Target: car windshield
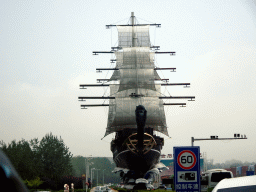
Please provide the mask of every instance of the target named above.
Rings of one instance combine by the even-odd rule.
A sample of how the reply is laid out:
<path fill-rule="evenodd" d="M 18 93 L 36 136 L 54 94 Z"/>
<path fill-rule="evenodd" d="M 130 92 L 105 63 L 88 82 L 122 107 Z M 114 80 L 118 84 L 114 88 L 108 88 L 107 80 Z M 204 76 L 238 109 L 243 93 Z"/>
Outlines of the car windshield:
<path fill-rule="evenodd" d="M 230 188 L 218 189 L 217 192 L 239 192 L 243 191 L 250 192 L 256 192 L 256 185 L 252 185 L 250 186 L 246 186 L 234 187 Z"/>
<path fill-rule="evenodd" d="M 231 174 L 228 172 L 220 172 L 216 173 L 212 173 L 211 182 L 218 182 L 225 178 L 231 178 Z"/>

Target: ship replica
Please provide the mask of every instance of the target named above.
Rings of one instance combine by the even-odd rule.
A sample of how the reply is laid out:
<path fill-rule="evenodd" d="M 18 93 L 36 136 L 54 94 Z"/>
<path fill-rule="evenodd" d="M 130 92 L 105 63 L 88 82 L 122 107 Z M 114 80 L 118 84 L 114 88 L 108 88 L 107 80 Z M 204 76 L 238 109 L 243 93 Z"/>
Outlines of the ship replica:
<path fill-rule="evenodd" d="M 109 86 L 111 95 L 99 97 L 78 97 L 80 101 L 84 101 L 88 99 L 100 99 L 109 100 L 108 104 L 95 104 L 81 105 L 82 110 L 88 107 L 109 107 L 108 116 L 108 121 L 105 136 L 115 132 L 115 137 L 111 143 L 111 149 L 116 167 L 114 172 L 119 172 L 124 184 L 132 184 L 135 186 L 142 183 L 146 184 L 154 182 L 159 178 L 159 172 L 166 167 L 160 163 L 161 150 L 164 145 L 164 138 L 156 135 L 156 131 L 168 136 L 164 106 L 177 105 L 184 107 L 187 103 L 164 103 L 163 100 L 176 99 L 188 99 L 192 100 L 196 97 L 190 96 L 164 96 L 161 92 L 161 86 L 173 86 L 182 85 L 189 88 L 190 83 L 168 83 L 168 79 L 161 79 L 157 72 L 159 70 L 170 70 L 175 72 L 176 68 L 159 68 L 155 66 L 154 58 L 156 54 L 168 54 L 175 55 L 175 52 L 159 52 L 160 46 L 151 45 L 150 41 L 149 32 L 150 26 L 160 27 L 161 24 L 136 24 L 133 11 L 130 20 L 130 24 L 124 25 L 106 25 L 107 28 L 116 27 L 118 31 L 118 47 L 111 47 L 111 51 L 93 51 L 94 56 L 100 53 L 109 53 L 115 55 L 115 59 L 110 59 L 117 64 L 114 68 L 97 68 L 96 71 L 109 70 L 114 70 L 110 79 L 97 79 L 99 84 L 81 84 L 79 88 L 84 89 L 88 87 Z"/>

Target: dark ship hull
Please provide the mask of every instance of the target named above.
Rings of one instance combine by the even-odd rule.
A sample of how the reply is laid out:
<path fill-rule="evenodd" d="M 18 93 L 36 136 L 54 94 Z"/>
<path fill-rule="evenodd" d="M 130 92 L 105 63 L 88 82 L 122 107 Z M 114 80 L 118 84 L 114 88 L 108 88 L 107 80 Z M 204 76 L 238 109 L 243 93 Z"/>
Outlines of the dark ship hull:
<path fill-rule="evenodd" d="M 157 164 L 159 161 L 160 155 L 160 151 L 156 149 L 152 149 L 146 154 L 142 156 L 139 155 L 132 152 L 128 149 L 129 150 L 117 151 L 116 156 L 114 153 L 113 157 L 117 167 L 128 168 L 126 169 L 132 170 L 137 172 L 138 178 L 143 177 L 147 171 L 153 168 L 155 164 Z"/>
<path fill-rule="evenodd" d="M 139 178 L 144 178 L 147 172 L 155 167 L 155 165 L 159 163 L 160 160 L 161 150 L 164 144 L 164 139 L 160 137 L 153 134 L 153 128 L 145 128 L 145 131 L 143 139 L 143 148 L 141 152 L 139 151 L 138 146 L 138 134 L 132 129 L 125 129 L 121 131 L 117 132 L 116 137 L 111 143 L 111 150 L 113 154 L 113 158 L 115 163 L 117 167 L 126 170 L 126 174 L 122 170 L 120 175 L 123 179 L 123 183 L 127 183 L 130 178 L 135 180 Z"/>

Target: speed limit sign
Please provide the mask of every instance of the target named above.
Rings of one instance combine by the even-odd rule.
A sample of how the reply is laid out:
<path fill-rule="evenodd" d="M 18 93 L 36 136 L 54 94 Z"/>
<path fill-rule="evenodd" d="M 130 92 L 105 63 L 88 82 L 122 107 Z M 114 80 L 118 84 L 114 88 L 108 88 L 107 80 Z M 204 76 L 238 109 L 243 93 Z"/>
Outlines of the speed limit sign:
<path fill-rule="evenodd" d="M 188 150 L 182 150 L 184 151 L 180 152 L 177 158 L 177 161 L 180 167 L 186 170 L 188 170 L 194 167 L 196 163 L 197 159 L 195 154 L 192 151 Z"/>
<path fill-rule="evenodd" d="M 178 192 L 187 192 L 188 190 L 192 192 L 199 192 L 201 191 L 200 184 L 200 148 L 196 146 L 190 146 L 188 147 L 175 147 L 173 148 L 174 152 L 174 171 L 175 191 Z"/>

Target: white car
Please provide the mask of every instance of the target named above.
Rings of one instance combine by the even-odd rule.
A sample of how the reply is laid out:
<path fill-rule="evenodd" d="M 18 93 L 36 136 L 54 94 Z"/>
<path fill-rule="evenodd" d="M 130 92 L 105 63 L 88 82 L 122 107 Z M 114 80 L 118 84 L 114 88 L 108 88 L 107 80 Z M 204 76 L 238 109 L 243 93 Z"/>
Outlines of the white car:
<path fill-rule="evenodd" d="M 201 187 L 201 191 L 205 191 L 204 192 L 208 191 L 208 189 L 213 188 L 223 179 L 228 178 L 233 178 L 233 173 L 224 169 L 210 169 L 212 170 L 207 170 L 207 171 L 202 173 Z"/>
<path fill-rule="evenodd" d="M 256 175 L 254 176 L 248 176 L 232 178 L 224 179 L 219 182 L 212 191 L 213 192 L 256 192 Z"/>

